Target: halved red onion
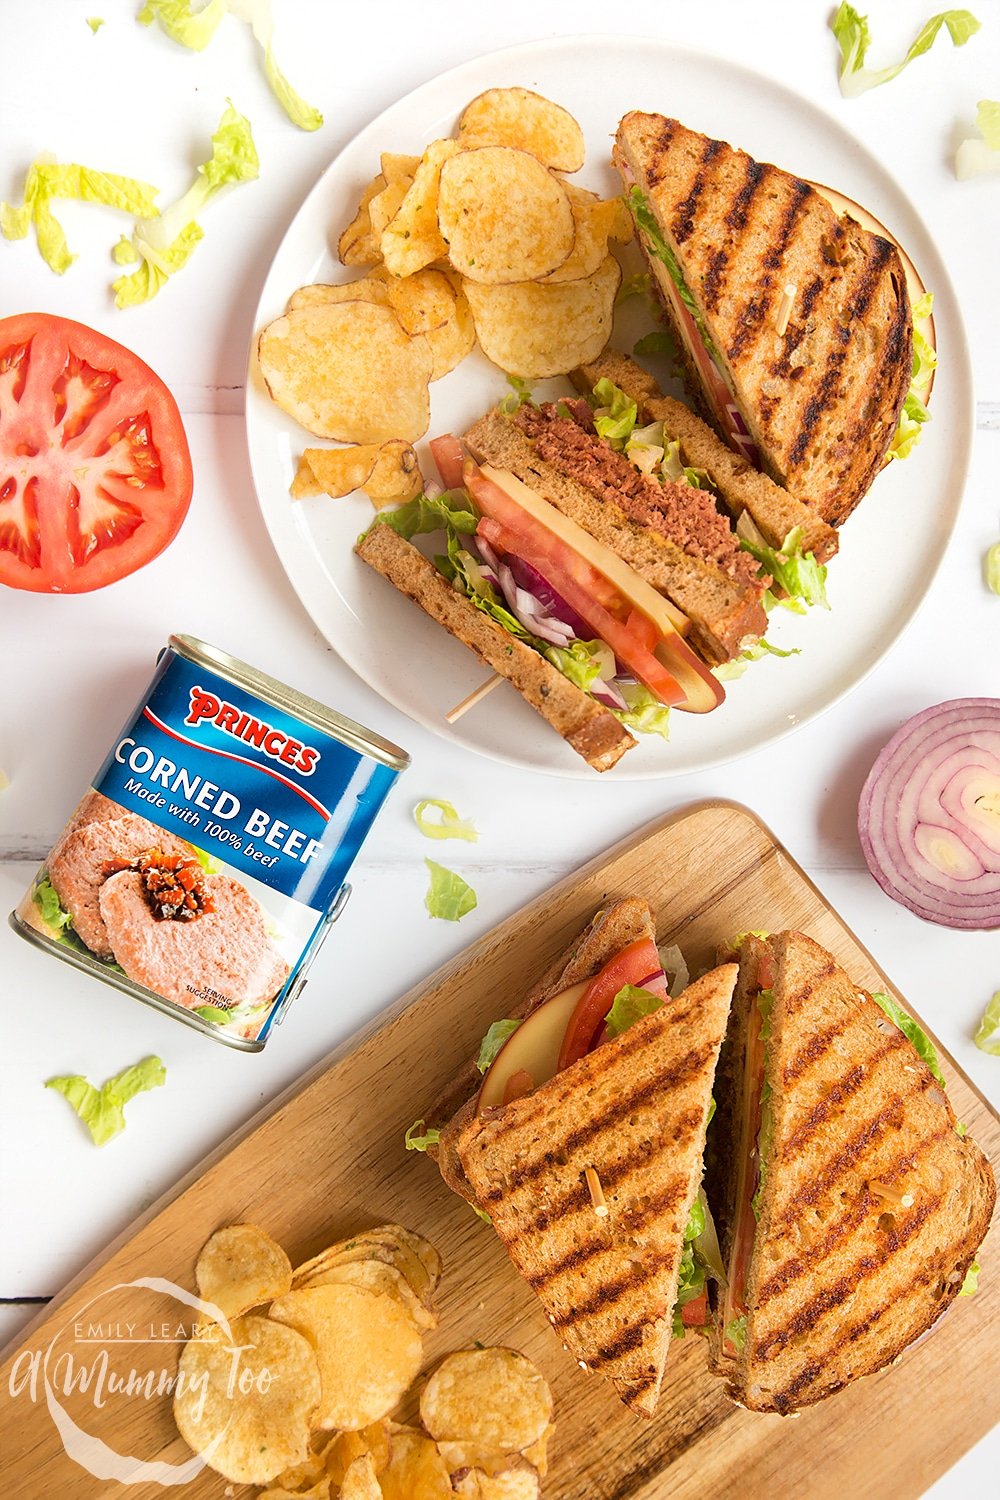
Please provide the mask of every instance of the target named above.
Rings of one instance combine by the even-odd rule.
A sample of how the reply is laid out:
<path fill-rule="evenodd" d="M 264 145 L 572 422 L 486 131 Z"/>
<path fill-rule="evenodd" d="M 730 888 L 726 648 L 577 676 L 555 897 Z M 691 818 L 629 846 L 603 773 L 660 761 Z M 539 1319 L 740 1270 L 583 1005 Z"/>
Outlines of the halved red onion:
<path fill-rule="evenodd" d="M 865 784 L 859 807 L 859 836 L 870 871 L 886 893 L 924 919 L 949 927 L 983 930 L 1000 929 L 1000 698 L 969 698 L 942 703 L 917 714 L 902 726 L 880 753 Z"/>

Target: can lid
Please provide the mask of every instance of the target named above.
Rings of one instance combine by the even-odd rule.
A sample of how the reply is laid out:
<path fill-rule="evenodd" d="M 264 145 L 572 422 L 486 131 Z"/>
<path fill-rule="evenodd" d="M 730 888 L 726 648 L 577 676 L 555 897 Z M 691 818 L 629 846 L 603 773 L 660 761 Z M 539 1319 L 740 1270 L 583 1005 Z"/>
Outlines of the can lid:
<path fill-rule="evenodd" d="M 376 733 L 221 650 L 190 635 L 170 635 L 168 643 L 170 649 L 187 660 L 215 671 L 238 686 L 254 694 L 273 706 L 296 717 L 327 735 L 397 771 L 405 770 L 411 762 L 408 753 Z"/>

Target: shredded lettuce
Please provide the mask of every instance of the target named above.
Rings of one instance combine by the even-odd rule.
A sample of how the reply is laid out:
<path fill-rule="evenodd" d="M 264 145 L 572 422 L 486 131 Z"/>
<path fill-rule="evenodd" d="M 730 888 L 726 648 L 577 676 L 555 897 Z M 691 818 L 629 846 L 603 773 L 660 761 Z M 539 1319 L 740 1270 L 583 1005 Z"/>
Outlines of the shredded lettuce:
<path fill-rule="evenodd" d="M 54 272 L 62 275 L 77 257 L 69 251 L 65 233 L 52 211 L 52 202 L 59 199 L 95 203 L 134 215 L 156 216 L 155 200 L 158 190 L 151 185 L 129 177 L 101 172 L 75 163 L 60 163 L 50 156 L 44 155 L 37 158 L 27 171 L 22 204 L 0 203 L 0 233 L 8 240 L 24 238 L 33 223 L 39 252 Z"/>
<path fill-rule="evenodd" d="M 250 25 L 254 38 L 263 51 L 264 72 L 272 91 L 291 121 L 303 130 L 314 131 L 323 124 L 323 115 L 310 105 L 294 90 L 278 67 L 273 50 L 273 20 L 271 0 L 210 0 L 199 6 L 192 0 L 146 0 L 136 19 L 147 27 L 155 21 L 174 42 L 192 50 L 203 50 L 213 38 L 223 17 L 228 13 Z"/>
<path fill-rule="evenodd" d="M 663 999 L 642 988 L 627 983 L 616 994 L 612 1005 L 605 1019 L 605 1025 L 611 1036 L 618 1036 L 638 1021 L 660 1009 L 664 1003 Z"/>
<path fill-rule="evenodd" d="M 672 483 L 683 483 L 696 488 L 715 490 L 715 483 L 708 471 L 684 464 L 679 440 L 673 439 L 666 432 L 662 421 L 655 421 L 643 427 L 634 427 L 626 440 L 624 449 L 626 457 L 644 473 L 652 477 L 660 476 L 662 480 Z"/>
<path fill-rule="evenodd" d="M 429 1147 L 438 1145 L 441 1132 L 438 1128 L 427 1128 L 423 1119 L 417 1119 L 405 1132 L 404 1141 L 405 1149 L 426 1152 Z"/>
<path fill-rule="evenodd" d="M 35 886 L 34 900 L 39 909 L 44 924 L 57 933 L 70 926 L 72 922 L 71 914 L 63 908 L 47 874 Z"/>
<path fill-rule="evenodd" d="M 688 287 L 675 255 L 664 239 L 646 196 L 638 186 L 631 186 L 628 196 L 629 207 L 639 228 L 645 235 L 651 251 L 665 266 L 682 302 L 694 320 L 702 340 L 711 357 L 719 364 L 719 357 L 713 341 L 708 333 L 702 316 Z"/>
<path fill-rule="evenodd" d="M 933 305 L 933 293 L 926 293 L 913 305 L 913 359 L 911 380 L 896 431 L 887 451 L 887 459 L 906 459 L 920 440 L 922 427 L 931 418 L 926 403 L 932 378 L 937 365 L 936 351 L 919 325 L 930 318 Z"/>
<path fill-rule="evenodd" d="M 988 549 L 984 557 L 984 579 L 987 587 L 995 594 L 1000 595 L 1000 541 Z"/>
<path fill-rule="evenodd" d="M 184 266 L 204 233 L 194 218 L 218 192 L 237 183 L 258 177 L 259 163 L 248 120 L 237 112 L 230 101 L 212 138 L 212 157 L 200 166 L 194 183 L 182 197 L 157 217 L 138 218 L 131 240 L 132 257 L 119 243 L 112 255 L 118 264 L 137 262 L 138 269 L 115 280 L 116 306 L 122 308 L 148 302 L 162 287 L 168 278 Z"/>
<path fill-rule="evenodd" d="M 135 1095 L 165 1084 L 167 1071 L 159 1057 L 148 1056 L 137 1064 L 128 1067 L 106 1081 L 99 1090 L 81 1075 L 65 1075 L 49 1079 L 45 1085 L 65 1097 L 90 1132 L 95 1145 L 102 1146 L 125 1129 L 124 1107 Z"/>
<path fill-rule="evenodd" d="M 731 1320 L 725 1325 L 724 1336 L 739 1352 L 745 1348 L 747 1333 L 747 1319 L 745 1314 Z"/>
<path fill-rule="evenodd" d="M 873 992 L 870 998 L 876 1002 L 883 1011 L 904 1034 L 925 1063 L 936 1080 L 945 1088 L 946 1082 L 939 1065 L 936 1050 L 918 1023 L 890 996 L 883 992 Z"/>
<path fill-rule="evenodd" d="M 599 679 L 613 677 L 615 672 L 615 663 L 613 654 L 608 646 L 601 640 L 585 641 L 576 639 L 566 647 L 546 645 L 542 654 L 566 677 L 585 692 L 590 692 Z"/>
<path fill-rule="evenodd" d="M 476 1067 L 481 1074 L 485 1074 L 508 1039 L 521 1023 L 520 1019 L 504 1019 L 492 1023 L 482 1041 L 477 1058 Z"/>
<path fill-rule="evenodd" d="M 474 606 L 501 625 L 508 633 L 538 649 L 544 649 L 544 644 L 528 631 L 507 607 L 504 599 L 484 574 L 479 562 L 460 544 L 457 533 L 449 528 L 447 543 L 447 556 L 439 556 L 434 559 L 438 570 L 464 594 Z"/>
<path fill-rule="evenodd" d="M 977 1261 L 973 1261 L 965 1275 L 958 1296 L 974 1296 L 978 1290 L 978 1281 L 981 1269 Z"/>
<path fill-rule="evenodd" d="M 412 501 L 396 508 L 379 511 L 372 525 L 388 525 L 408 541 L 417 535 L 432 533 L 442 530 L 470 534 L 476 531 L 479 518 L 473 509 L 464 489 L 443 492 L 434 498 L 422 494 Z"/>
<path fill-rule="evenodd" d="M 840 88 L 845 97 L 855 97 L 872 88 L 891 81 L 913 60 L 930 49 L 942 28 L 946 27 L 955 47 L 963 46 L 980 28 L 980 22 L 966 9 L 953 9 L 935 15 L 923 26 L 904 57 L 899 63 L 879 69 L 872 69 L 864 66 L 871 38 L 866 16 L 861 16 L 854 7 L 843 0 L 830 23 L 841 53 Z"/>
<path fill-rule="evenodd" d="M 981 137 L 962 140 L 957 150 L 955 166 L 956 176 L 961 180 L 966 180 L 976 175 L 1000 171 L 1000 101 L 985 99 L 978 102 L 976 124 Z"/>
<path fill-rule="evenodd" d="M 1000 1056 L 1000 990 L 998 990 L 987 1005 L 973 1039 L 976 1046 L 985 1053 Z"/>
<path fill-rule="evenodd" d="M 619 452 L 624 448 L 631 436 L 636 423 L 638 404 L 608 378 L 601 378 L 593 389 L 593 399 L 595 403 L 594 424 L 597 434 Z"/>
<path fill-rule="evenodd" d="M 91 29 L 92 33 L 96 35 L 100 28 L 106 24 L 104 18 L 98 17 L 86 17 L 86 25 Z"/>
<path fill-rule="evenodd" d="M 477 906 L 477 897 L 475 891 L 461 876 L 430 859 L 425 857 L 430 879 L 425 899 L 425 907 L 431 917 L 449 921 L 457 921 Z"/>
<path fill-rule="evenodd" d="M 768 608 L 779 603 L 801 614 L 806 606 L 818 605 L 830 609 L 826 593 L 827 566 L 817 562 L 813 553 L 802 551 L 802 527 L 795 527 L 785 537 L 780 550 L 768 545 L 744 512 L 736 526 L 741 548 L 751 554 L 761 566 L 763 572 L 770 574 L 774 583 L 783 589 L 786 597 L 780 599 L 768 589 L 764 603 Z"/>
<path fill-rule="evenodd" d="M 620 684 L 620 690 L 628 705 L 626 710 L 614 709 L 610 710 L 624 726 L 639 734 L 656 734 L 669 741 L 669 726 L 670 708 L 665 705 L 647 688 L 640 683 L 630 684 Z"/>
<path fill-rule="evenodd" d="M 801 654 L 800 648 L 780 649 L 763 638 L 743 649 L 738 657 L 731 661 L 719 664 L 711 669 L 716 677 L 722 681 L 734 680 L 742 677 L 750 663 L 759 660 L 768 655 L 780 658 L 787 658 L 793 655 Z"/>
<path fill-rule="evenodd" d="M 498 410 L 505 415 L 513 415 L 525 404 L 535 406 L 532 389 L 528 381 L 521 377 L 508 374 L 507 381 L 512 390 L 498 402 Z"/>
<path fill-rule="evenodd" d="M 426 837 L 433 839 L 457 839 L 475 843 L 480 835 L 471 820 L 461 818 L 455 807 L 450 801 L 439 799 L 424 799 L 415 806 L 413 815 L 420 832 Z M 440 819 L 426 817 L 427 809 L 438 809 Z"/>

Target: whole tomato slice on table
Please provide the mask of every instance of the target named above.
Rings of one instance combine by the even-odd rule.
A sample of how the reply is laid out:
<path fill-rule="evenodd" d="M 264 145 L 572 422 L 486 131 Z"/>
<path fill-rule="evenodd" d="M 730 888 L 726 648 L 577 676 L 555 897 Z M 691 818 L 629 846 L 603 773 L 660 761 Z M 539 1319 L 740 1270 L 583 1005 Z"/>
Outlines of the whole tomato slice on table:
<path fill-rule="evenodd" d="M 156 557 L 171 542 L 187 513 L 193 486 L 189 449 L 176 402 L 158 376 L 135 354 L 93 329 L 73 321 L 41 313 L 27 313 L 0 320 L 0 583 L 34 592 L 75 593 L 94 590 L 126 576 Z"/>

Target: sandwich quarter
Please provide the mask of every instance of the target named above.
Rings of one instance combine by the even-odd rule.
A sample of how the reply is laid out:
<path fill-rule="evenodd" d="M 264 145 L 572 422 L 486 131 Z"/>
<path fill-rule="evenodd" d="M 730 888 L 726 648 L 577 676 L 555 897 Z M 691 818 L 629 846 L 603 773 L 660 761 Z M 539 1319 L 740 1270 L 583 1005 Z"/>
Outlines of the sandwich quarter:
<path fill-rule="evenodd" d="M 350 892 L 345 877 L 398 774 L 408 765 L 407 753 L 361 726 L 224 653 L 188 636 L 171 636 L 151 682 L 10 920 L 16 932 L 55 955 L 229 1046 L 259 1052 L 305 983 L 308 969 Z"/>

